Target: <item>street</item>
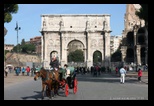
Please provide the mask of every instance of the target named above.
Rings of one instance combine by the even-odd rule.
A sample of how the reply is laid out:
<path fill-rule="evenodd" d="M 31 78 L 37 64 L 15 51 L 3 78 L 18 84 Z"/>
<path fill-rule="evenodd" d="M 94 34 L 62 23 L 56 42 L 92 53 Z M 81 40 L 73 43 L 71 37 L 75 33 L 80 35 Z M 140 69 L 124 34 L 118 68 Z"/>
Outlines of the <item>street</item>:
<path fill-rule="evenodd" d="M 65 97 L 64 95 L 64 91 L 62 90 L 59 91 L 60 96 L 56 96 L 53 100 L 148 100 L 148 84 L 141 82 L 143 83 L 138 82 L 136 78 L 130 77 L 126 77 L 126 79 L 125 84 L 120 84 L 119 79 L 120 78 L 112 74 L 103 73 L 101 76 L 95 77 L 91 77 L 93 76 L 89 74 L 83 75 L 78 74 L 77 76 L 78 82 L 78 90 L 76 94 L 73 94 L 73 90 L 71 89 L 69 89 L 69 93 L 68 97 Z M 4 91 L 4 100 L 41 100 L 41 92 L 42 88 L 41 84 L 41 80 L 35 81 L 34 82 L 33 77 L 25 76 L 23 77 L 29 77 L 29 79 L 18 82 L 18 83 L 7 86 L 5 86 Z M 47 96 L 46 98 L 45 96 L 44 100 L 48 100 Z"/>

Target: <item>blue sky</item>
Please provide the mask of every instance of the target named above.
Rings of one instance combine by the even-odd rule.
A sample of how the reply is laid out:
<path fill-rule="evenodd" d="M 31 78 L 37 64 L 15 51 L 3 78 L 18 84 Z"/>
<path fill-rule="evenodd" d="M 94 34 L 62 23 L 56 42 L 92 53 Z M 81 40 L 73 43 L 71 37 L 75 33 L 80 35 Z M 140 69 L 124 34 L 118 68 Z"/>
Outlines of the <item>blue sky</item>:
<path fill-rule="evenodd" d="M 121 35 L 122 31 L 123 29 L 124 31 L 124 17 L 126 10 L 126 4 L 19 4 L 19 9 L 17 14 L 12 14 L 13 18 L 11 22 L 9 23 L 5 23 L 4 25 L 8 31 L 6 36 L 5 37 L 5 44 L 12 44 L 16 45 L 17 43 L 17 31 L 15 31 L 16 23 L 18 20 L 18 26 L 21 27 L 21 30 L 19 30 L 18 35 L 18 43 L 21 43 L 22 39 L 25 39 L 25 41 L 29 41 L 31 37 L 32 38 L 36 36 L 40 36 L 42 34 L 39 32 L 41 28 L 41 14 L 110 14 L 111 16 L 110 21 L 111 31 L 112 29 L 111 35 Z"/>

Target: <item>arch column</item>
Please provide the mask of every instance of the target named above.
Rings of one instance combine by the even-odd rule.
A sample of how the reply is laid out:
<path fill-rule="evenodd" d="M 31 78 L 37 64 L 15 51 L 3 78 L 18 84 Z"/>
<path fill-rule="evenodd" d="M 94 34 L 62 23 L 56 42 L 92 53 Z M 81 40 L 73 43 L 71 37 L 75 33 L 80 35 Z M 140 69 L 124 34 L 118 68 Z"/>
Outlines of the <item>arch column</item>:
<path fill-rule="evenodd" d="M 122 59 L 121 57 L 122 60 L 120 61 L 125 62 L 126 54 L 127 46 L 121 46 L 121 47 Z"/>
<path fill-rule="evenodd" d="M 141 64 L 141 57 L 140 52 L 141 54 L 140 50 L 141 52 L 141 45 L 137 45 L 136 51 L 137 55 L 137 63 L 138 65 Z"/>
<path fill-rule="evenodd" d="M 86 48 L 82 49 L 84 50 L 84 61 L 86 64 L 87 58 L 87 49 Z"/>
<path fill-rule="evenodd" d="M 43 53 L 44 49 L 43 51 L 44 45 L 44 36 L 42 34 L 41 39 L 41 61 L 43 64 L 44 56 L 44 51 Z"/>
<path fill-rule="evenodd" d="M 87 53 L 87 58 L 86 63 L 87 61 L 87 67 L 91 67 L 93 64 L 93 60 L 92 59 L 93 57 L 91 53 L 91 46 L 90 48 L 91 44 L 91 38 L 89 34 L 89 32 L 87 32 L 87 43 L 88 41 L 87 47 L 87 51 L 86 49 Z"/>
<path fill-rule="evenodd" d="M 105 49 L 104 47 L 105 51 L 105 66 L 110 66 L 110 48 L 109 50 L 110 46 L 110 31 L 105 31 L 105 35 L 104 33 L 105 37 Z"/>
<path fill-rule="evenodd" d="M 61 43 L 62 41 L 61 45 L 62 43 L 61 47 L 62 49 L 61 50 L 62 54 L 61 52 L 62 55 L 61 58 L 62 56 L 61 61 L 61 66 L 64 66 L 64 64 L 67 64 L 67 59 L 66 61 L 67 57 L 66 55 L 67 53 L 68 48 L 67 50 L 65 43 L 66 45 L 66 42 L 63 36 L 63 33 L 61 33 L 61 41 L 62 39 Z"/>

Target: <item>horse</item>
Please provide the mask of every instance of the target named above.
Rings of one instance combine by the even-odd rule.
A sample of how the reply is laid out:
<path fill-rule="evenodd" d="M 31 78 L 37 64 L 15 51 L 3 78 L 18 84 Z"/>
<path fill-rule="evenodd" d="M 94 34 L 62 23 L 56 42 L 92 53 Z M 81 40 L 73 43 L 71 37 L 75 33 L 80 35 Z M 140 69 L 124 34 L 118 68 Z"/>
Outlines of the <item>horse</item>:
<path fill-rule="evenodd" d="M 46 95 L 50 98 L 48 99 L 52 99 L 55 94 L 58 94 L 59 78 L 59 73 L 58 72 L 54 70 L 52 72 L 48 72 L 50 71 L 43 69 L 45 68 L 41 68 L 40 71 L 36 72 L 35 73 L 34 80 L 36 81 L 40 76 L 42 79 L 42 99 L 44 99 L 44 91 L 46 86 Z M 52 96 L 51 94 L 52 92 Z"/>

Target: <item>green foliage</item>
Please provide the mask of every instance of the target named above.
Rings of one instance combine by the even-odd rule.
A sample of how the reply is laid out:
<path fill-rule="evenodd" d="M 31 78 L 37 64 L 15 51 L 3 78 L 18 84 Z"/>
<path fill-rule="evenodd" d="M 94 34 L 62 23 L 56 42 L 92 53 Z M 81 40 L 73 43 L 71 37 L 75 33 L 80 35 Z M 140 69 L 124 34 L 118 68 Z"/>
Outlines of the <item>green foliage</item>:
<path fill-rule="evenodd" d="M 15 46 L 14 45 L 13 52 L 17 52 L 17 49 L 19 53 L 19 48 L 20 44 L 19 44 Z"/>
<path fill-rule="evenodd" d="M 95 53 L 94 51 L 93 60 L 94 63 L 101 62 L 101 53 L 99 51 L 96 51 Z"/>
<path fill-rule="evenodd" d="M 27 53 L 33 53 L 35 50 L 36 49 L 34 44 L 24 44 L 24 41 L 23 43 L 24 40 L 22 40 L 22 44 L 20 45 L 19 43 L 17 47 L 16 45 L 13 49 L 14 53 L 15 51 L 16 53 L 18 48 L 18 52 Z"/>
<path fill-rule="evenodd" d="M 26 44 L 27 46 L 27 51 L 29 51 L 31 53 L 35 52 L 35 48 L 36 49 L 34 44 Z"/>
<path fill-rule="evenodd" d="M 22 39 L 21 46 L 24 46 L 25 44 L 25 39 Z"/>
<path fill-rule="evenodd" d="M 17 13 L 18 9 L 18 4 L 4 4 L 4 23 L 6 23 L 7 21 L 7 23 L 11 22 L 12 18 L 12 14 L 13 14 Z"/>
<path fill-rule="evenodd" d="M 5 50 L 5 56 L 9 51 L 10 50 Z"/>
<path fill-rule="evenodd" d="M 84 56 L 83 51 L 78 49 L 79 50 L 76 50 L 72 52 L 69 53 L 68 58 L 68 62 L 73 62 L 71 61 L 78 62 L 84 62 Z"/>

